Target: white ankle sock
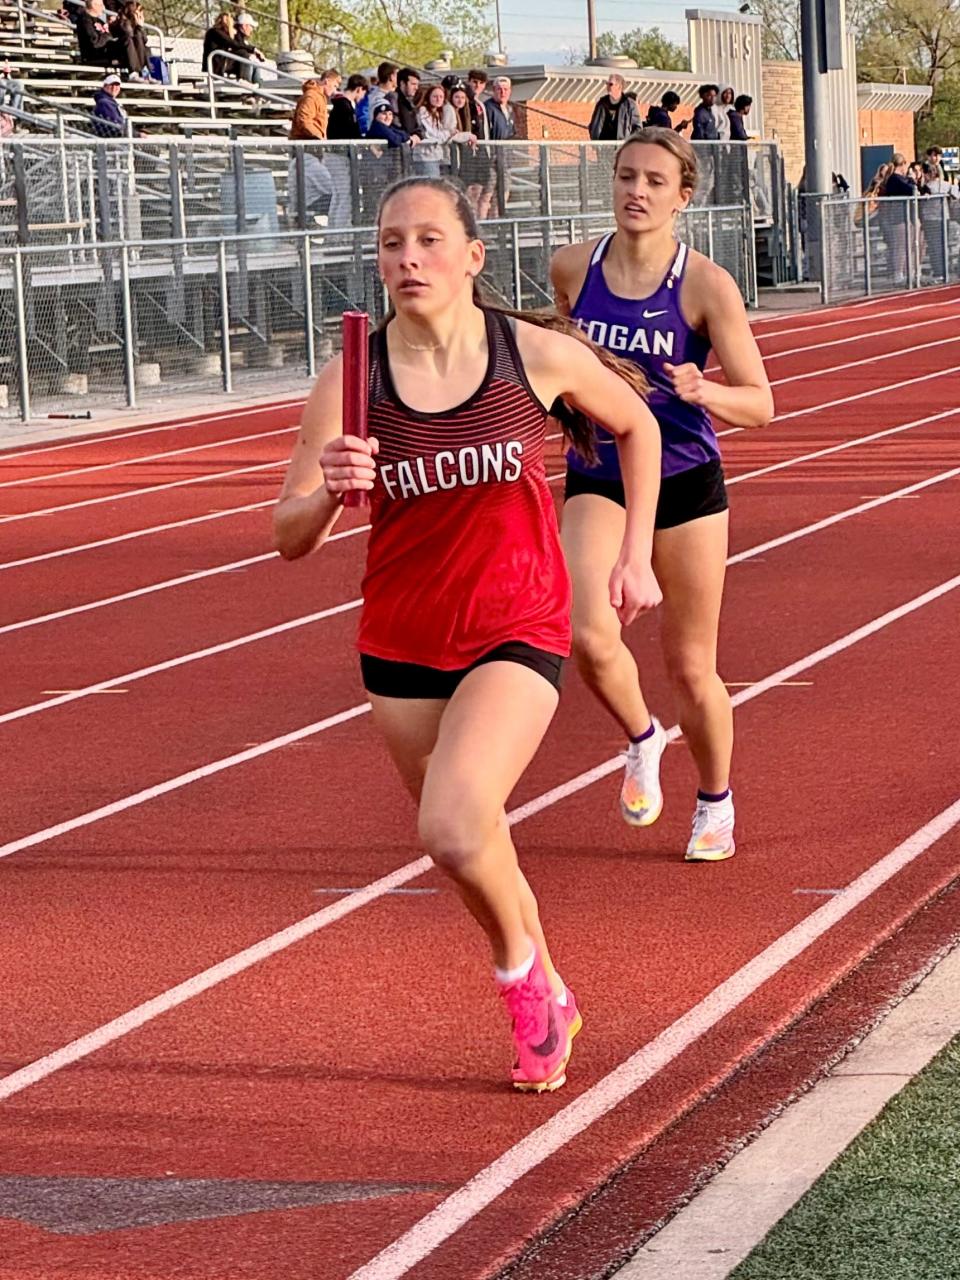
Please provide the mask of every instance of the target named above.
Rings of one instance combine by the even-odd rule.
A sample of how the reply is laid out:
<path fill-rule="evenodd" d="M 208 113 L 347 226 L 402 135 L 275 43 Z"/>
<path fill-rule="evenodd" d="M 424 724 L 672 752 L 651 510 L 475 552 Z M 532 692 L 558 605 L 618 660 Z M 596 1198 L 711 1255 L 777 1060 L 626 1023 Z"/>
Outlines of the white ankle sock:
<path fill-rule="evenodd" d="M 515 969 L 505 970 L 495 967 L 495 975 L 497 982 L 501 985 L 511 985 L 522 980 L 528 976 L 533 968 L 536 957 L 536 951 L 532 947 L 529 959 Z"/>

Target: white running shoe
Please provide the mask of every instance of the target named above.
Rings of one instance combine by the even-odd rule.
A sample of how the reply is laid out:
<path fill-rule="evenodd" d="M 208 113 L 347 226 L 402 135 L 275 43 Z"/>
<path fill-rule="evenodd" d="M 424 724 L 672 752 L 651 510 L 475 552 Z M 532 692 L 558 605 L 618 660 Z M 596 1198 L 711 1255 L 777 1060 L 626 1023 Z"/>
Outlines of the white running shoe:
<path fill-rule="evenodd" d="M 625 773 L 620 799 L 622 817 L 628 825 L 642 827 L 650 826 L 659 818 L 663 807 L 663 796 L 659 778 L 660 760 L 667 744 L 666 733 L 658 720 L 652 718 L 654 733 L 642 742 L 630 743 L 627 754 Z"/>
<path fill-rule="evenodd" d="M 708 802 L 698 798 L 692 826 L 692 834 L 686 850 L 685 860 L 693 862 L 716 862 L 726 860 L 735 854 L 734 826 L 735 816 L 732 792 L 719 802 Z"/>

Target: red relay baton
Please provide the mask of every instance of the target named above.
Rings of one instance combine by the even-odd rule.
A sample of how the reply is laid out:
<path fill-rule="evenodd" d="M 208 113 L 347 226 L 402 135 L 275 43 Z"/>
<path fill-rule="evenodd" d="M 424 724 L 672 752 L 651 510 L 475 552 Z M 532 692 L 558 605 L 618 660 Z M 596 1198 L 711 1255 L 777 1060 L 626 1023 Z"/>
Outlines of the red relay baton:
<path fill-rule="evenodd" d="M 342 341 L 343 367 L 343 435 L 352 435 L 365 440 L 368 436 L 368 346 L 369 318 L 365 312 L 349 311 L 343 314 Z M 363 490 L 349 490 L 344 493 L 343 502 L 344 507 L 360 507 L 368 504 L 368 493 Z"/>

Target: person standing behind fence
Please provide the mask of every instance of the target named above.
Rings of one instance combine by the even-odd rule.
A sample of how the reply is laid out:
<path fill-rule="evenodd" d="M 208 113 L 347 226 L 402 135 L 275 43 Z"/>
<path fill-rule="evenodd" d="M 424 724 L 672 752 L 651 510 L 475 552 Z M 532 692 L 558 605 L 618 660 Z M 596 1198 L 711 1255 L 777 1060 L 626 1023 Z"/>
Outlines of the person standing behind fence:
<path fill-rule="evenodd" d="M 712 110 L 717 127 L 718 139 L 722 141 L 729 141 L 731 124 L 727 113 L 733 109 L 735 97 L 735 90 L 730 86 L 725 86 L 721 89 L 719 100 L 713 104 Z"/>
<path fill-rule="evenodd" d="M 201 68 L 205 72 L 222 77 L 228 73 L 228 60 L 221 56 L 225 52 L 236 53 L 236 35 L 233 16 L 228 13 L 221 13 L 206 32 L 204 38 Z"/>
<path fill-rule="evenodd" d="M 622 141 L 641 126 L 635 101 L 625 94 L 625 81 L 623 76 L 617 73 L 611 73 L 606 82 L 607 93 L 597 101 L 588 130 L 590 138 L 595 141 Z"/>
<path fill-rule="evenodd" d="M 902 153 L 895 153 L 892 160 L 893 167 L 879 195 L 887 198 L 880 211 L 880 226 L 890 257 L 890 265 L 894 282 L 898 284 L 907 284 L 907 225 L 910 207 L 903 198 L 917 197 L 917 185 L 908 175 L 908 162 Z"/>
<path fill-rule="evenodd" d="M 495 142 L 512 141 L 516 136 L 516 129 L 514 109 L 510 101 L 512 90 L 512 82 L 507 76 L 500 76 L 494 80 L 492 97 L 485 104 L 490 140 Z M 491 215 L 504 216 L 510 193 L 510 155 L 502 155 L 503 148 L 494 148 L 492 153 L 495 164 L 500 151 L 504 208 L 498 208 L 499 200 L 491 201 Z"/>
<path fill-rule="evenodd" d="M 943 283 L 946 278 L 946 254 L 949 248 L 949 229 L 952 212 L 951 206 L 956 206 L 958 191 L 957 186 L 941 178 L 938 164 L 928 162 L 923 165 L 923 195 L 919 207 L 920 216 L 928 251 L 930 266 L 934 283 Z"/>
<path fill-rule="evenodd" d="M 330 69 L 320 77 L 306 80 L 295 108 L 289 137 L 292 142 L 323 142 L 326 138 L 329 107 L 326 86 L 336 86 L 339 80 L 339 72 Z M 321 215 L 326 212 L 333 197 L 333 179 L 319 148 L 301 148 L 303 159 L 303 214 Z M 289 208 L 299 208 L 300 198 L 297 192 L 297 175 L 296 148 L 288 167 Z"/>
<path fill-rule="evenodd" d="M 748 136 L 746 125 L 746 118 L 749 114 L 754 100 L 749 95 L 740 95 L 736 98 L 732 109 L 727 112 L 729 120 L 730 130 L 729 136 L 732 141 L 748 141 Z"/>
<path fill-rule="evenodd" d="M 377 107 L 383 102 L 388 102 L 396 116 L 396 104 L 393 97 L 398 87 L 398 77 L 399 67 L 396 63 L 385 61 L 378 65 L 375 85 L 371 87 L 365 100 L 365 105 L 369 115 L 369 121 L 372 125 Z"/>
<path fill-rule="evenodd" d="M 719 141 L 719 136 L 716 117 L 713 110 L 719 90 L 716 84 L 703 84 L 698 91 L 701 99 L 693 114 L 693 130 L 690 141 Z"/>
<path fill-rule="evenodd" d="M 420 86 L 420 76 L 412 67 L 404 67 L 398 73 L 396 90 L 388 96 L 394 108 L 396 123 L 412 137 L 422 137 L 418 116 L 417 100 Z"/>
<path fill-rule="evenodd" d="M 643 127 L 660 127 L 672 129 L 677 133 L 681 133 L 692 124 L 690 119 L 680 121 L 675 127 L 672 122 L 671 114 L 679 108 L 681 100 L 678 94 L 674 91 L 667 91 L 662 96 L 660 106 L 651 106 L 647 116 L 643 123 Z"/>
<path fill-rule="evenodd" d="M 447 99 L 447 94 L 442 85 L 433 84 L 421 90 L 418 120 L 423 141 L 417 150 L 414 160 L 422 176 L 439 177 L 442 170 L 450 171 L 449 145 L 452 141 L 476 146 L 476 139 L 472 132 L 459 128 L 456 112 Z"/>
<path fill-rule="evenodd" d="M 356 116 L 356 107 L 367 91 L 367 80 L 362 74 L 355 73 L 348 78 L 345 89 L 331 98 L 327 126 L 327 141 L 350 142 L 359 140 L 361 135 Z M 325 158 L 333 184 L 333 191 L 328 217 L 328 225 L 332 227 L 351 226 L 353 209 L 349 149 L 343 146 L 329 149 Z"/>

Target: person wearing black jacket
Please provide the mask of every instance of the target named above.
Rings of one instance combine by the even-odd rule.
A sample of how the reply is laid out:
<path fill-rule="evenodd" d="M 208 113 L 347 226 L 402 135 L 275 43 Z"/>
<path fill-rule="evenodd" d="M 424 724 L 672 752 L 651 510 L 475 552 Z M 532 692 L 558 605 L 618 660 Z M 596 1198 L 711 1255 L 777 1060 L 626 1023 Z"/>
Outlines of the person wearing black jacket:
<path fill-rule="evenodd" d="M 730 137 L 732 141 L 748 141 L 748 136 L 745 126 L 746 118 L 750 111 L 753 100 L 749 95 L 738 95 L 735 100 L 733 109 L 728 112 L 728 117 L 730 121 L 731 131 Z"/>
<path fill-rule="evenodd" d="M 404 67 L 399 71 L 397 79 L 397 88 L 393 93 L 388 93 L 387 98 L 393 107 L 395 122 L 411 137 L 422 138 L 422 130 L 419 123 L 416 101 L 420 86 L 420 75 L 412 68 Z"/>
<path fill-rule="evenodd" d="M 348 79 L 344 90 L 331 98 L 327 124 L 327 142 L 356 140 L 362 137 L 356 113 L 356 106 L 368 91 L 368 79 L 361 74 L 355 72 Z M 347 147 L 339 146 L 326 149 L 324 158 L 333 183 L 333 190 L 328 216 L 328 225 L 332 227 L 349 226 L 353 224 L 353 205 L 349 159 Z"/>
<path fill-rule="evenodd" d="M 918 197 L 917 184 L 907 175 L 908 161 L 902 153 L 895 153 L 893 157 L 893 168 L 878 196 L 891 198 L 891 203 L 882 203 L 879 207 L 879 221 L 883 237 L 888 247 L 890 266 L 894 283 L 905 283 L 907 271 L 907 227 L 911 207 L 902 201 L 904 197 Z M 894 196 L 902 198 L 893 203 Z"/>
<path fill-rule="evenodd" d="M 589 127 L 589 137 L 595 141 L 622 141 L 641 126 L 635 100 L 625 93 L 625 79 L 617 73 L 611 73 L 606 83 L 607 93 L 597 101 Z"/>
<path fill-rule="evenodd" d="M 680 122 L 674 127 L 671 117 L 671 113 L 677 110 L 681 101 L 679 95 L 674 91 L 667 91 L 662 96 L 660 106 L 651 106 L 647 116 L 643 123 L 645 127 L 660 127 L 674 130 L 676 132 L 681 133 L 692 123 L 689 119 Z"/>
<path fill-rule="evenodd" d="M 115 19 L 112 14 L 109 20 L 105 15 L 103 0 L 86 0 L 84 11 L 79 18 L 76 29 L 80 58 L 83 63 L 107 67 L 120 61 L 121 51 L 120 43 L 113 33 Z"/>
<path fill-rule="evenodd" d="M 225 52 L 238 53 L 233 16 L 227 13 L 221 13 L 205 34 L 203 43 L 202 70 L 220 76 L 235 73 L 234 69 L 237 65 L 230 60 L 218 55 Z"/>
<path fill-rule="evenodd" d="M 138 0 L 129 0 L 122 7 L 115 27 L 121 47 L 121 65 L 135 78 L 149 79 L 149 51 L 143 25 L 144 11 Z"/>
<path fill-rule="evenodd" d="M 699 91 L 701 102 L 695 109 L 693 115 L 693 131 L 691 137 L 691 141 L 717 141 L 719 137 L 716 121 L 713 111 L 713 107 L 719 92 L 718 86 L 714 84 L 700 85 Z"/>

